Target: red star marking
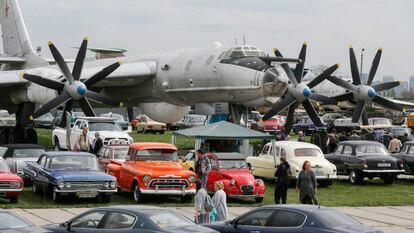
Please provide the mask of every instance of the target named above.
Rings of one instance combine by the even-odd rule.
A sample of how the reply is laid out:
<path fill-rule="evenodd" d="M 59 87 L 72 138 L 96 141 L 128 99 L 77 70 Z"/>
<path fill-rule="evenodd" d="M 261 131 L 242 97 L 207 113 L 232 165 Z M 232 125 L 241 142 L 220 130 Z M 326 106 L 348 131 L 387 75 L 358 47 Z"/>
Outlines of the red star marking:
<path fill-rule="evenodd" d="M 5 16 L 8 17 L 8 12 L 10 7 L 7 5 L 7 1 L 4 9 L 5 11 Z"/>

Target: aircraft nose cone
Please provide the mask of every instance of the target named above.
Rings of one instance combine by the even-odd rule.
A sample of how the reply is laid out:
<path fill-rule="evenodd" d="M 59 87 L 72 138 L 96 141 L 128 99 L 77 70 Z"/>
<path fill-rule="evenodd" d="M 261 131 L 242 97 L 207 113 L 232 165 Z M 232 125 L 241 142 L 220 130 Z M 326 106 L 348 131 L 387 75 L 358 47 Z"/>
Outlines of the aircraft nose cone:
<path fill-rule="evenodd" d="M 367 93 L 368 97 L 370 98 L 374 98 L 376 95 L 376 91 L 372 88 L 370 88 Z"/>
<path fill-rule="evenodd" d="M 312 92 L 311 91 L 309 87 L 305 87 L 303 90 L 303 96 L 307 98 L 311 95 Z"/>
<path fill-rule="evenodd" d="M 86 93 L 87 89 L 85 85 L 83 84 L 79 84 L 76 90 L 77 92 L 80 96 L 84 96 Z"/>

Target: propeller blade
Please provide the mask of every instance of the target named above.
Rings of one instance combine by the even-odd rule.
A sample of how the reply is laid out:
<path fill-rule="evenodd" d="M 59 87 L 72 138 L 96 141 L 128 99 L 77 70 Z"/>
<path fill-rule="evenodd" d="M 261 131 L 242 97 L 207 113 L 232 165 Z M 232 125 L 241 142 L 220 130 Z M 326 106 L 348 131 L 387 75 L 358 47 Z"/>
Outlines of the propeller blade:
<path fill-rule="evenodd" d="M 337 101 L 336 100 L 323 95 L 318 94 L 314 93 L 312 93 L 309 98 L 312 100 L 319 102 L 323 103 L 321 104 L 325 104 L 336 105 L 337 103 Z"/>
<path fill-rule="evenodd" d="M 359 74 L 357 62 L 355 54 L 353 48 L 350 46 L 349 48 L 350 58 L 351 74 L 352 72 L 353 84 L 356 85 L 360 85 L 361 83 L 360 76 Z"/>
<path fill-rule="evenodd" d="M 335 70 L 339 68 L 340 65 L 338 64 L 336 64 L 332 66 L 323 71 L 322 73 L 308 83 L 307 85 L 309 88 L 313 88 L 314 87 L 329 77 Z"/>
<path fill-rule="evenodd" d="M 91 117 L 95 116 L 95 113 L 90 104 L 86 98 L 82 98 L 79 100 L 79 104 L 81 108 L 87 117 L 88 116 L 93 116 Z"/>
<path fill-rule="evenodd" d="M 293 103 L 295 104 L 291 104 L 288 108 L 288 113 L 286 117 L 286 122 L 284 126 L 285 127 L 285 131 L 287 135 L 290 134 L 292 128 L 294 116 L 294 112 L 298 105 L 297 103 Z"/>
<path fill-rule="evenodd" d="M 290 81 L 295 85 L 299 84 L 298 83 L 291 69 L 287 63 L 282 63 L 281 65 L 282 67 L 285 71 Z"/>
<path fill-rule="evenodd" d="M 338 78 L 334 76 L 329 76 L 327 79 L 333 83 L 339 86 L 345 87 L 344 88 L 354 92 L 358 92 L 358 88 L 354 85 L 353 84 L 346 81 L 342 79 Z"/>
<path fill-rule="evenodd" d="M 363 101 L 359 101 L 356 106 L 355 110 L 352 117 L 352 122 L 354 123 L 358 123 L 365 108 L 365 102 Z"/>
<path fill-rule="evenodd" d="M 89 38 L 85 37 L 80 47 L 74 64 L 72 74 L 75 81 L 79 80 L 82 70 L 86 53 L 87 49 L 88 39 Z"/>
<path fill-rule="evenodd" d="M 69 100 L 71 98 L 69 94 L 65 91 L 64 92 L 50 101 L 45 104 L 33 114 L 33 118 L 36 118 L 45 114 L 49 112 L 53 109 Z"/>
<path fill-rule="evenodd" d="M 372 82 L 376 73 L 381 57 L 382 52 L 382 48 L 379 48 L 377 52 L 372 63 L 367 82 L 367 85 L 371 85 Z"/>
<path fill-rule="evenodd" d="M 399 111 L 403 111 L 403 107 L 399 105 L 384 97 L 377 95 L 376 95 L 372 101 L 381 105 L 384 107 L 385 107 Z"/>
<path fill-rule="evenodd" d="M 118 68 L 121 64 L 121 62 L 116 62 L 104 68 L 100 71 L 85 81 L 84 82 L 84 83 L 86 86 L 88 88 L 94 84 L 100 81 L 109 75 Z"/>
<path fill-rule="evenodd" d="M 40 76 L 28 74 L 23 74 L 23 78 L 29 81 L 37 84 L 41 86 L 49 88 L 57 91 L 61 91 L 64 89 L 65 85 L 64 83 L 58 82 L 53 80 L 40 77 Z"/>
<path fill-rule="evenodd" d="M 312 120 L 315 125 L 315 126 L 319 127 L 323 127 L 324 125 L 321 120 L 313 106 L 309 100 L 308 99 L 304 101 L 303 100 L 302 104 L 306 111 L 309 116 Z"/>
<path fill-rule="evenodd" d="M 72 100 L 68 100 L 65 105 L 62 115 L 59 125 L 59 127 L 64 128 L 66 127 L 66 112 L 71 112 L 72 108 L 73 101 Z"/>
<path fill-rule="evenodd" d="M 274 47 L 273 51 L 276 57 L 283 57 L 283 56 L 279 50 L 275 48 Z"/>
<path fill-rule="evenodd" d="M 91 91 L 88 90 L 85 95 L 87 98 L 93 101 L 104 104 L 109 105 L 120 106 L 120 101 L 118 101 L 110 97 L 103 95 L 103 94 Z"/>
<path fill-rule="evenodd" d="M 65 61 L 57 49 L 51 41 L 49 41 L 49 47 L 54 59 L 62 72 L 66 78 L 71 83 L 75 82 L 74 81 L 74 79 Z"/>
<path fill-rule="evenodd" d="M 373 87 L 375 91 L 379 92 L 380 91 L 391 89 L 400 85 L 401 85 L 401 82 L 397 81 L 392 81 L 394 82 L 387 82 L 378 84 L 371 86 Z"/>
<path fill-rule="evenodd" d="M 267 120 L 269 119 L 278 113 L 282 110 L 290 105 L 296 101 L 294 97 L 291 95 L 287 95 L 286 98 L 283 99 L 276 103 L 273 108 L 266 113 L 262 118 L 263 120 Z"/>
<path fill-rule="evenodd" d="M 368 117 L 366 111 L 366 110 L 365 108 L 362 114 L 362 124 L 364 125 L 368 125 L 369 124 L 368 121 Z"/>
<path fill-rule="evenodd" d="M 339 102 L 351 100 L 353 99 L 353 94 L 352 92 L 349 92 L 333 97 L 335 100 Z"/>
<path fill-rule="evenodd" d="M 307 43 L 303 43 L 298 59 L 299 58 L 302 62 L 297 63 L 295 68 L 294 75 L 295 76 L 298 83 L 301 83 L 302 78 L 303 74 L 305 59 L 306 59 L 306 55 Z"/>

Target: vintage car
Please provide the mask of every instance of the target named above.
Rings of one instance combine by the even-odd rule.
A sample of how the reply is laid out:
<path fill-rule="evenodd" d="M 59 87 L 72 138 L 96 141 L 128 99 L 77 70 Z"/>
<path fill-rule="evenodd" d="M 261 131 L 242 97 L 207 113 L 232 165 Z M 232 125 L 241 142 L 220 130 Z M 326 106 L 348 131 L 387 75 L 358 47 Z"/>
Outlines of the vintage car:
<path fill-rule="evenodd" d="M 43 115 L 38 117 L 39 118 L 34 119 L 33 122 L 35 128 L 52 128 L 53 116 L 51 113 L 47 113 Z"/>
<path fill-rule="evenodd" d="M 124 130 L 127 130 L 129 125 L 130 124 L 126 121 L 125 120 L 123 115 L 117 114 L 110 112 L 108 113 L 100 114 L 100 116 L 105 117 L 115 118 L 115 122 Z"/>
<path fill-rule="evenodd" d="M 191 201 L 193 196 L 196 192 L 195 187 L 196 175 L 191 171 L 184 169 L 178 160 L 177 149 L 174 145 L 166 143 L 150 142 L 143 142 L 141 143 L 134 143 L 130 145 L 128 155 L 125 162 L 111 160 L 107 167 L 107 172 L 117 178 L 118 182 L 118 188 L 124 191 L 132 192 L 134 201 L 139 202 L 142 193 L 143 194 L 180 196 L 183 202 Z"/>
<path fill-rule="evenodd" d="M 307 160 L 311 163 L 312 169 L 315 173 L 319 185 L 324 186 L 328 186 L 332 184 L 333 180 L 337 179 L 337 173 L 335 165 L 325 159 L 323 153 L 319 147 L 310 143 L 294 141 L 275 141 L 276 155 L 273 152 L 272 143 L 267 143 L 263 148 L 261 152 L 258 156 L 250 156 L 246 158 L 246 162 L 251 169 L 254 176 L 274 179 L 275 168 L 280 162 L 280 156 L 284 156 L 290 165 L 293 178 L 292 182 L 296 179 L 302 168 L 303 163 Z"/>
<path fill-rule="evenodd" d="M 92 154 L 84 152 L 62 152 L 46 152 L 42 154 L 36 163 L 30 163 L 24 170 L 24 174 L 32 180 L 33 184 L 32 188 L 35 193 L 41 192 L 51 194 L 55 202 L 60 202 L 64 197 L 75 196 L 79 198 L 100 198 L 102 202 L 110 202 L 111 195 L 117 191 L 117 186 L 115 177 L 109 175 L 99 170 L 99 165 L 96 156 Z"/>
<path fill-rule="evenodd" d="M 361 140 L 362 141 L 343 141 L 339 143 L 334 153 L 325 155 L 325 158 L 336 165 L 339 174 L 349 176 L 349 181 L 354 184 L 358 184 L 362 183 L 365 177 L 372 179 L 375 177 L 380 177 L 387 184 L 392 184 L 397 179 L 397 175 L 404 173 L 403 164 L 402 160 L 392 157 L 384 146 L 384 145 L 378 142 Z"/>
<path fill-rule="evenodd" d="M 100 150 L 97 155 L 98 157 L 100 169 L 105 172 L 107 168 L 107 166 L 110 162 L 110 160 L 116 160 L 120 162 L 124 162 L 125 161 L 128 154 L 129 146 L 128 144 L 111 144 L 107 145 L 104 145 Z"/>
<path fill-rule="evenodd" d="M 23 188 L 23 179 L 16 175 L 11 172 L 6 162 L 3 158 L 0 158 L 0 198 L 2 198 L 9 199 L 11 203 L 17 203 L 18 201 L 18 197 L 20 194 Z"/>
<path fill-rule="evenodd" d="M 45 152 L 45 148 L 43 146 L 35 144 L 8 144 L 0 146 L 0 157 L 5 159 L 12 173 L 18 174 L 21 178 L 25 179 L 23 172 L 23 168 L 27 166 L 27 163 L 34 163 L 37 161 L 41 154 Z"/>
<path fill-rule="evenodd" d="M 330 131 L 334 129 L 338 132 L 350 132 L 353 130 L 360 130 L 360 123 L 358 122 L 354 123 L 351 118 L 339 118 L 337 119 L 336 119 L 332 122 L 328 124 L 328 131 Z"/>
<path fill-rule="evenodd" d="M 189 150 L 185 155 L 181 156 L 180 156 L 179 160 L 181 164 L 186 170 L 195 171 L 195 150 Z"/>
<path fill-rule="evenodd" d="M 332 113 L 325 113 L 321 118 L 321 119 L 324 123 L 329 124 L 333 123 L 335 120 L 340 119 L 346 119 L 346 118 L 343 114 L 334 112 Z"/>
<path fill-rule="evenodd" d="M 280 115 L 276 115 L 269 119 L 264 121 L 262 120 L 260 120 L 256 122 L 252 122 L 250 126 L 250 128 L 258 131 L 262 131 L 266 132 L 273 133 L 276 131 L 283 131 L 286 120 L 284 116 Z"/>
<path fill-rule="evenodd" d="M 255 179 L 247 165 L 244 156 L 239 153 L 207 153 L 206 155 L 210 160 L 211 170 L 208 176 L 207 187 L 208 192 L 214 193 L 214 183 L 221 180 L 224 184 L 224 190 L 228 197 L 245 200 L 248 199 L 252 199 L 258 202 L 262 202 L 265 194 L 265 183 L 260 179 Z"/>
<path fill-rule="evenodd" d="M 136 118 L 132 120 L 131 124 L 133 129 L 137 130 L 138 133 L 150 133 L 148 132 L 155 133 L 159 132 L 157 133 L 163 134 L 166 130 L 167 127 L 165 123 L 161 123 L 153 120 L 147 116 L 143 114 L 139 114 Z"/>
<path fill-rule="evenodd" d="M 305 115 L 305 116 L 300 117 L 299 121 L 296 123 L 292 125 L 292 131 L 296 133 L 296 134 L 300 131 L 307 135 L 314 131 L 315 129 L 315 125 L 309 116 Z"/>
<path fill-rule="evenodd" d="M 391 154 L 391 156 L 392 156 L 403 161 L 404 169 L 407 174 L 409 174 L 414 175 L 414 141 L 408 141 L 410 142 L 405 142 L 403 147 L 400 152 L 395 154 Z"/>

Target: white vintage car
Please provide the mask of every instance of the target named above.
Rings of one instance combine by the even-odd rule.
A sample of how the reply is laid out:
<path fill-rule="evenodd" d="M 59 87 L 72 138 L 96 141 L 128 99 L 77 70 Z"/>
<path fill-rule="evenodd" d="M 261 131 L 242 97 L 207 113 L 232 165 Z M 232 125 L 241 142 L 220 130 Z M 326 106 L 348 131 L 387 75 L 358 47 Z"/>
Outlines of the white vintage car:
<path fill-rule="evenodd" d="M 272 147 L 272 143 L 267 143 L 263 148 L 261 152 L 258 156 L 250 156 L 245 159 L 249 167 L 251 167 L 253 175 L 255 176 L 274 179 L 275 166 L 279 164 L 281 155 L 285 155 L 287 160 L 291 167 L 293 179 L 296 179 L 299 173 L 302 169 L 303 162 L 307 160 L 311 163 L 312 169 L 315 173 L 319 185 L 324 186 L 332 185 L 332 180 L 337 179 L 337 171 L 335 165 L 326 160 L 320 148 L 316 145 L 304 142 L 292 141 L 275 141 L 276 154 L 273 153 Z"/>

